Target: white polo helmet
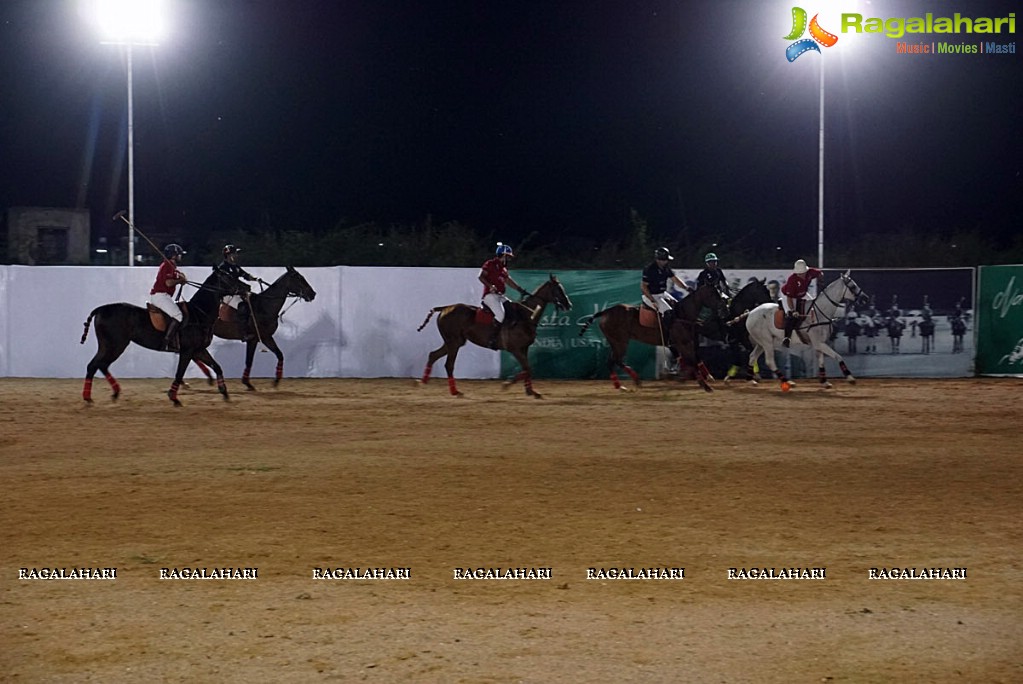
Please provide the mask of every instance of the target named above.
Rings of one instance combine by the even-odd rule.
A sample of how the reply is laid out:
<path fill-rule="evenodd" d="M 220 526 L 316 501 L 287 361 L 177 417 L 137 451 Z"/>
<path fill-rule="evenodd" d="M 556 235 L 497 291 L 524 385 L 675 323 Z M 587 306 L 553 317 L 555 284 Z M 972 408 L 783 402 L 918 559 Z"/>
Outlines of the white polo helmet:
<path fill-rule="evenodd" d="M 808 267 L 804 259 L 800 259 L 795 262 L 793 270 L 795 274 L 802 274 L 807 273 Z"/>

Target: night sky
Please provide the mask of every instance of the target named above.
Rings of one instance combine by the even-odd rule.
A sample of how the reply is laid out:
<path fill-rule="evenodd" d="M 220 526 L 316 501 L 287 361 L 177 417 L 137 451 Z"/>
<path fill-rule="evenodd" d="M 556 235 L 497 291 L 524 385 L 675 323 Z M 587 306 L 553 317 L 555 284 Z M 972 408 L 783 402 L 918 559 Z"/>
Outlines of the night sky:
<path fill-rule="evenodd" d="M 854 240 L 858 233 L 912 228 L 944 233 L 976 228 L 1003 240 L 1019 234 L 1023 212 L 1021 55 L 898 55 L 894 38 L 839 33 L 838 45 L 785 61 L 793 5 L 821 14 L 822 27 L 838 34 L 838 12 L 851 11 L 882 17 L 961 13 L 971 17 L 1021 15 L 1019 2 L 751 2 L 634 0 L 610 2 L 303 1 L 173 0 L 170 36 L 157 48 L 135 48 L 136 219 L 139 225 L 197 238 L 210 230 L 256 226 L 324 230 L 338 223 L 456 221 L 513 243 L 534 230 L 546 241 L 599 242 L 626 234 L 630 208 L 639 211 L 657 236 L 703 236 L 817 254 L 818 69 L 825 63 L 826 228 L 835 241 Z M 71 0 L 3 0 L 0 4 L 0 151 L 4 165 L 0 206 L 89 207 L 95 235 L 124 233 L 109 217 L 126 206 L 126 66 L 122 48 L 100 43 Z M 901 40 L 1016 41 L 1016 34 L 906 37 Z"/>

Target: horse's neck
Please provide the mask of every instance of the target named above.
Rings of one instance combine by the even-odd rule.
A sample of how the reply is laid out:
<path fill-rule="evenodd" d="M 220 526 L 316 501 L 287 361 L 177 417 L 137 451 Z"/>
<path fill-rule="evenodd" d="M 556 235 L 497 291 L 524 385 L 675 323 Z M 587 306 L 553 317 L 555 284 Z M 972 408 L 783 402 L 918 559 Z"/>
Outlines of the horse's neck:
<path fill-rule="evenodd" d="M 682 315 L 685 320 L 694 321 L 698 316 L 703 306 L 703 303 L 697 301 L 695 295 L 683 298 L 683 300 L 678 305 Z"/>
<path fill-rule="evenodd" d="M 845 285 L 839 280 L 825 287 L 814 299 L 814 307 L 826 318 L 833 318 L 841 302 L 841 292 Z"/>
<path fill-rule="evenodd" d="M 734 316 L 754 307 L 754 293 L 744 289 L 737 294 L 731 301 L 729 313 Z"/>
<path fill-rule="evenodd" d="M 261 293 L 252 295 L 253 299 L 257 298 L 266 305 L 264 306 L 275 313 L 280 311 L 287 296 L 287 283 L 285 282 L 286 276 L 282 276 L 269 286 Z"/>
<path fill-rule="evenodd" d="M 212 288 L 217 286 L 204 283 L 188 302 L 190 318 L 195 322 L 205 322 L 215 319 L 218 313 L 218 298 Z"/>
<path fill-rule="evenodd" d="M 544 291 L 544 287 L 540 287 L 536 293 L 529 294 L 522 303 L 525 307 L 531 310 L 534 310 L 536 306 L 540 306 L 541 313 L 545 310 L 547 305 L 553 301 L 553 299 L 541 295 L 541 293 L 547 294 Z"/>

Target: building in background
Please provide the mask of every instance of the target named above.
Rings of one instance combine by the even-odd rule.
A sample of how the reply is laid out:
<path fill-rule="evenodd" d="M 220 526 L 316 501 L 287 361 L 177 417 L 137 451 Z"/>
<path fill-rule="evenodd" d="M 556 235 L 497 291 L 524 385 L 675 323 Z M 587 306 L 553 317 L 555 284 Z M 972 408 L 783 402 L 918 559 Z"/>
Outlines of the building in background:
<path fill-rule="evenodd" d="M 74 265 L 91 263 L 90 244 L 90 215 L 88 210 L 34 207 L 14 207 L 7 210 L 7 262 L 15 264 L 38 265 Z"/>

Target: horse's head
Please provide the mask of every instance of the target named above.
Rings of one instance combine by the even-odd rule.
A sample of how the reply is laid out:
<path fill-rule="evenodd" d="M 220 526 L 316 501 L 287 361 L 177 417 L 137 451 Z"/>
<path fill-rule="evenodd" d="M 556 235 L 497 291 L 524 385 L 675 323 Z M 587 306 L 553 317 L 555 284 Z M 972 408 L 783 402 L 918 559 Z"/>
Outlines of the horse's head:
<path fill-rule="evenodd" d="M 770 291 L 766 285 L 766 278 L 762 279 L 756 279 L 754 278 L 738 292 L 732 300 L 731 307 L 733 311 L 740 312 L 752 309 L 759 305 L 773 301 Z"/>
<path fill-rule="evenodd" d="M 870 300 L 867 295 L 862 291 L 850 275 L 850 271 L 848 270 L 841 275 L 840 279 L 844 286 L 844 290 L 841 296 L 842 300 L 852 301 L 856 303 L 865 303 Z"/>
<path fill-rule="evenodd" d="M 697 288 L 695 292 L 686 299 L 692 299 L 694 303 L 711 309 L 718 318 L 725 321 L 728 317 L 728 311 L 727 302 L 722 296 L 719 290 L 710 284 L 704 284 Z"/>
<path fill-rule="evenodd" d="M 285 284 L 287 295 L 299 297 L 306 301 L 313 301 L 316 295 L 315 291 L 301 274 L 291 266 L 286 266 Z"/>
<path fill-rule="evenodd" d="M 569 311 L 572 307 L 572 303 L 563 286 L 555 275 L 551 274 L 548 280 L 543 283 L 532 296 L 537 298 L 545 304 L 550 303 L 554 303 L 557 309 L 563 311 Z"/>

